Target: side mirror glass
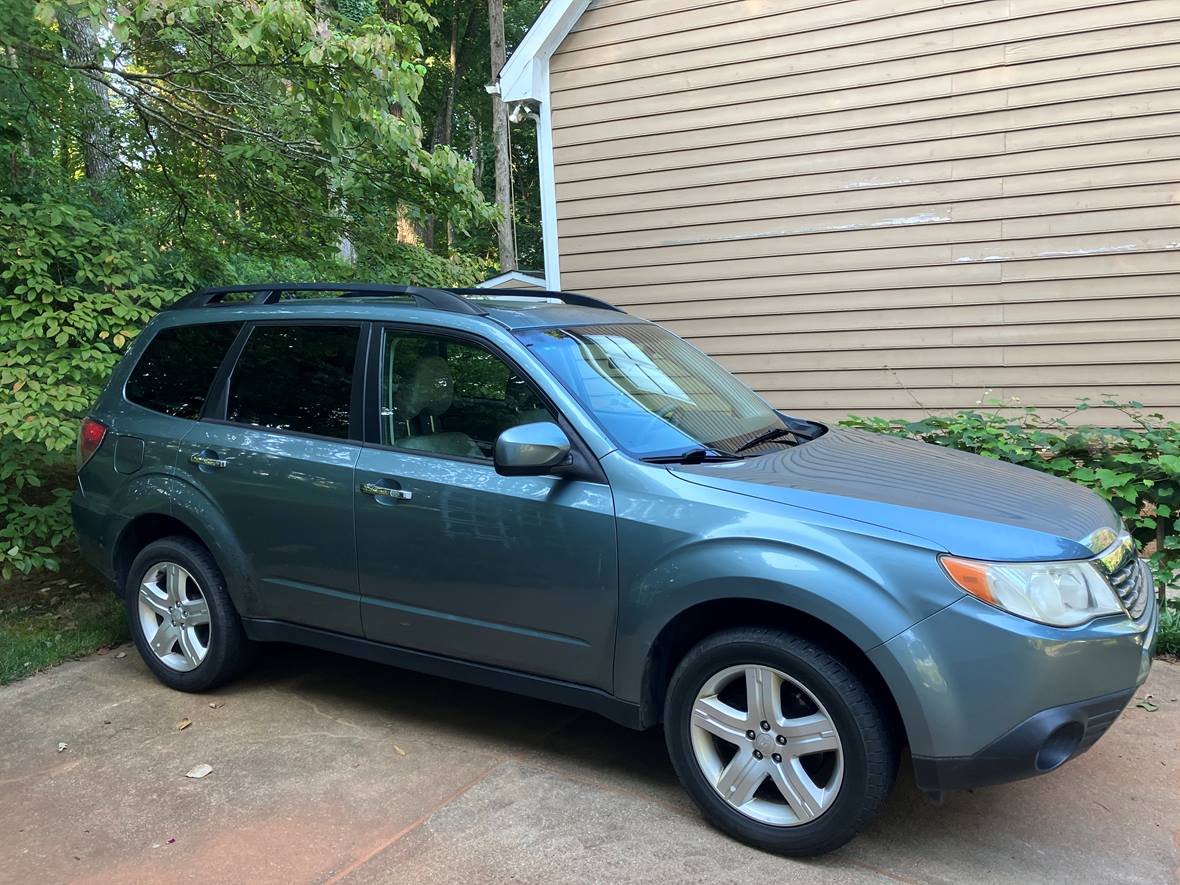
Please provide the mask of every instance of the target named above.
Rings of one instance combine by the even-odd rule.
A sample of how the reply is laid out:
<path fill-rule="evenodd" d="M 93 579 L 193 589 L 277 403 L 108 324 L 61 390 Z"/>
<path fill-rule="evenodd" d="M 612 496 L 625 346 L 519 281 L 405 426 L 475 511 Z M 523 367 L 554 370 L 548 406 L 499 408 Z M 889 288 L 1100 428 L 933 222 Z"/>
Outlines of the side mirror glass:
<path fill-rule="evenodd" d="M 508 476 L 543 475 L 564 464 L 569 459 L 571 446 L 568 438 L 558 426 L 551 422 L 538 422 L 511 427 L 501 433 L 496 441 L 494 451 L 494 465 L 497 473 Z"/>

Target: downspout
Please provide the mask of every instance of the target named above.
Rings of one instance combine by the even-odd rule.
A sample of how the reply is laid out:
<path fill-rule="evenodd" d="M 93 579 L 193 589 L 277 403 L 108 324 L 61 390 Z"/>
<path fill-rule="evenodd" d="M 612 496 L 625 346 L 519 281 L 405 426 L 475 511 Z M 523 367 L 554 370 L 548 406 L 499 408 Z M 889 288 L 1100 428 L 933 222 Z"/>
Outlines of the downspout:
<path fill-rule="evenodd" d="M 551 106 L 548 100 L 548 59 L 542 72 L 539 94 L 546 96 L 546 100 L 534 99 L 513 102 L 508 117 L 509 124 L 516 124 L 527 118 L 535 121 L 538 158 L 539 195 L 541 216 L 543 257 L 546 288 L 552 291 L 561 291 L 558 241 L 556 191 L 552 147 L 552 127 Z M 499 84 L 489 84 L 486 88 L 488 92 L 499 92 Z"/>

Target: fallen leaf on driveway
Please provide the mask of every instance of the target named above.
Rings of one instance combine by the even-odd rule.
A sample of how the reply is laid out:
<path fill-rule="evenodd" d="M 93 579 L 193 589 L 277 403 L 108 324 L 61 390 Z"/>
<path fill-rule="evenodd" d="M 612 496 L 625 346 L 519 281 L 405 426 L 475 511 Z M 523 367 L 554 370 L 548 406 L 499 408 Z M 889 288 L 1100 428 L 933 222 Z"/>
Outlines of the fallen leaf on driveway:
<path fill-rule="evenodd" d="M 119 651 L 115 656 L 115 658 L 120 659 L 126 657 L 126 652 L 124 651 Z"/>
<path fill-rule="evenodd" d="M 211 765 L 204 763 L 195 766 L 188 771 L 185 776 L 188 778 L 196 779 L 200 779 L 205 777 L 212 773 L 213 769 Z"/>
<path fill-rule="evenodd" d="M 193 724 L 191 719 L 187 718 L 183 718 L 176 724 L 176 730 L 181 731 L 187 728 Z"/>
<path fill-rule="evenodd" d="M 1154 712 L 1158 710 L 1158 706 L 1149 700 L 1145 700 L 1138 703 L 1136 706 L 1143 709 L 1148 712 Z"/>
<path fill-rule="evenodd" d="M 212 709 L 218 709 L 224 706 L 224 702 L 211 702 L 207 705 Z"/>
<path fill-rule="evenodd" d="M 64 742 L 59 742 L 57 746 L 57 752 L 62 752 L 68 749 L 68 743 Z"/>
<path fill-rule="evenodd" d="M 399 746 L 394 743 L 393 748 L 399 755 L 403 756 L 407 755 L 406 751 L 399 747 Z"/>

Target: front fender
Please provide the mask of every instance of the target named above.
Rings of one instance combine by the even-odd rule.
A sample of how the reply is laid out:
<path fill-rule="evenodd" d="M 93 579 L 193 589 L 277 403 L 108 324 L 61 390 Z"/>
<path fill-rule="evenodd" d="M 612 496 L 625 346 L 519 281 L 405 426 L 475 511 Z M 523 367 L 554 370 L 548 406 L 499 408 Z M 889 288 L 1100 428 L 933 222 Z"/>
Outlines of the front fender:
<path fill-rule="evenodd" d="M 830 626 L 864 651 L 877 647 L 960 596 L 938 571 L 930 551 L 863 536 L 851 547 L 848 537 L 835 538 L 829 528 L 797 527 L 808 538 L 791 542 L 739 537 L 702 539 L 675 549 L 635 576 L 625 591 L 626 601 L 621 618 L 616 664 L 616 693 L 627 700 L 638 701 L 642 693 L 642 677 L 650 651 L 664 627 L 684 612 L 700 604 L 720 600 L 759 600 L 808 615 Z"/>

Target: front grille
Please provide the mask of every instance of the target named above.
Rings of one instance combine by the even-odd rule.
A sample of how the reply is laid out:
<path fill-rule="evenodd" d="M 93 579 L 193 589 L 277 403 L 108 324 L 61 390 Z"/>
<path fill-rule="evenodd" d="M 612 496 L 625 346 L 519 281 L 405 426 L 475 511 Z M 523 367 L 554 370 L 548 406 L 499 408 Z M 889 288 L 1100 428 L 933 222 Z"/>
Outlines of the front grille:
<path fill-rule="evenodd" d="M 1122 561 L 1109 573 L 1107 579 L 1132 619 L 1137 620 L 1142 617 L 1147 608 L 1152 591 L 1150 570 L 1140 559 L 1131 545 Z"/>

